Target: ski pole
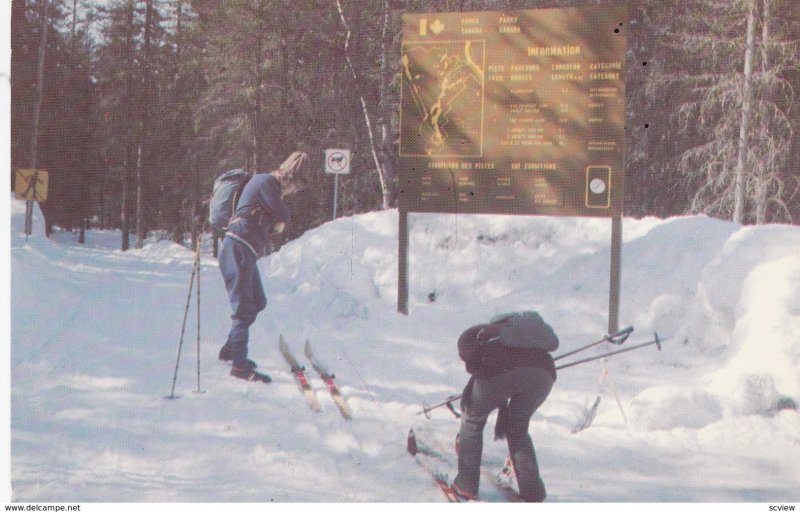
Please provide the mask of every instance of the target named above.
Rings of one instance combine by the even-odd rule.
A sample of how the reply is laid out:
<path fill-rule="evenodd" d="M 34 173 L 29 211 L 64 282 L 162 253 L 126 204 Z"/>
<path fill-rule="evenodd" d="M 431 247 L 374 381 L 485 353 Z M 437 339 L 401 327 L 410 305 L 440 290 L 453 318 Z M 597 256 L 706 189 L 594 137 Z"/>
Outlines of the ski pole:
<path fill-rule="evenodd" d="M 634 350 L 655 344 L 660 352 L 662 339 L 658 337 L 658 333 L 654 333 L 655 338 L 654 340 L 604 354 L 568 363 L 555 367 L 556 371 L 595 360 L 608 357 L 629 351 Z M 423 405 L 423 410 L 417 413 L 417 415 L 422 414 L 429 418 L 432 410 L 446 405 L 450 411 L 457 417 L 459 417 L 451 403 L 462 398 L 463 394 L 449 396 L 445 401 L 431 406 Z M 624 339 L 618 343 L 620 344 L 624 343 L 630 333 L 634 328 L 628 327 L 613 335 L 609 335 L 610 339 L 614 337 L 621 332 L 624 334 Z M 595 342 L 587 346 L 567 354 L 561 355 L 553 360 L 557 360 L 599 343 Z M 599 342 L 605 341 L 605 337 L 603 340 L 599 340 Z"/>
<path fill-rule="evenodd" d="M 415 414 L 424 414 L 426 418 L 430 418 L 430 412 L 434 409 L 439 407 L 446 406 L 450 411 L 456 418 L 460 418 L 460 414 L 456 411 L 452 403 L 453 402 L 460 399 L 464 394 L 450 395 L 446 400 L 437 404 L 430 406 L 423 404 L 423 410 Z"/>
<path fill-rule="evenodd" d="M 625 352 L 634 350 L 655 344 L 660 352 L 661 350 L 661 343 L 662 339 L 660 339 L 657 333 L 654 333 L 654 340 L 636 345 L 610 352 L 606 354 L 591 357 L 568 363 L 556 367 L 556 370 L 560 370 L 592 361 L 613 356 Z"/>
<path fill-rule="evenodd" d="M 603 380 L 607 380 L 609 383 L 613 394 L 617 403 L 622 416 L 625 423 L 627 423 L 627 417 L 625 413 L 616 387 L 612 377 L 608 369 L 606 360 L 602 360 L 603 372 Z"/>
<path fill-rule="evenodd" d="M 196 239 L 196 258 L 197 272 L 196 276 L 197 282 L 197 341 L 197 388 L 195 392 L 198 394 L 203 393 L 200 383 L 201 377 L 201 358 L 200 351 L 201 329 L 201 301 L 200 303 L 201 289 L 201 274 L 200 259 L 202 234 L 204 226 L 201 226 Z"/>
<path fill-rule="evenodd" d="M 580 352 L 597 345 L 607 342 L 617 345 L 622 345 L 628 338 L 634 329 L 633 326 L 629 326 L 611 334 L 607 334 L 601 339 L 574 350 L 560 355 L 554 358 L 554 362 Z"/>
<path fill-rule="evenodd" d="M 181 332 L 178 349 L 172 385 L 171 394 L 164 398 L 171 399 L 176 398 L 174 393 L 175 389 L 180 359 L 184 337 L 187 319 L 196 272 L 198 271 L 199 263 L 199 244 L 196 252 L 190 280 L 189 290 L 187 298 Z"/>
<path fill-rule="evenodd" d="M 603 338 L 579 348 L 556 357 L 554 361 L 564 358 L 602 343 L 607 342 L 618 345 L 622 345 L 634 330 L 633 326 L 629 326 L 611 334 L 605 334 Z M 460 399 L 462 394 L 449 396 L 448 399 L 440 403 L 430 406 L 423 404 L 423 410 L 416 414 L 423 414 L 429 418 L 432 410 L 445 405 L 455 417 L 460 417 L 452 405 L 452 402 Z"/>

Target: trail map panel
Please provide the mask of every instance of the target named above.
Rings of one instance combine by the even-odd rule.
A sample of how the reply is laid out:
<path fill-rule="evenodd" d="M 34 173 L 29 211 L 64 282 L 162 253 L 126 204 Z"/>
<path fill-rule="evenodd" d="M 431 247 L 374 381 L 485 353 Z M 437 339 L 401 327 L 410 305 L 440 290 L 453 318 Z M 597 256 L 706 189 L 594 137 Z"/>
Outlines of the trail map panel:
<path fill-rule="evenodd" d="M 624 70 L 627 12 L 623 6 L 490 12 L 407 14 L 403 18 L 400 144 L 400 207 L 403 211 L 603 216 L 622 214 L 625 105 Z"/>

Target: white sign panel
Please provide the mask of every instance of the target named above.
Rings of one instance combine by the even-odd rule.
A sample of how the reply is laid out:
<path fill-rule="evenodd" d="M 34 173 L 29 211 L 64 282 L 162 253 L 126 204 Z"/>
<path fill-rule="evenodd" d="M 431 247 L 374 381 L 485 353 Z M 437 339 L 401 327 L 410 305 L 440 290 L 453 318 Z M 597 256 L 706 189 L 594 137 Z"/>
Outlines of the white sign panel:
<path fill-rule="evenodd" d="M 325 149 L 325 173 L 330 174 L 350 174 L 350 149 Z"/>

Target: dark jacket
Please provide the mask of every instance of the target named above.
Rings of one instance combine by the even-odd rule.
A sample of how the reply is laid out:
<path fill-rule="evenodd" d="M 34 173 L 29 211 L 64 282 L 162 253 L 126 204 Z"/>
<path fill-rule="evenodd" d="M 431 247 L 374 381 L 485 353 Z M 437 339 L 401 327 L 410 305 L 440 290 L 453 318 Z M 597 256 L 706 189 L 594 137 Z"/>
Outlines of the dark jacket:
<path fill-rule="evenodd" d="M 281 197 L 281 186 L 277 179 L 270 174 L 257 174 L 251 178 L 242 191 L 234 217 L 229 225 L 226 235 L 246 245 L 253 253 L 256 259 L 265 254 L 268 236 L 277 223 L 288 223 L 290 219 L 290 212 Z"/>
<path fill-rule="evenodd" d="M 559 340 L 552 328 L 534 311 L 496 315 L 489 324 L 481 324 L 469 328 L 459 337 L 458 346 L 459 355 L 471 376 L 463 392 L 460 405 L 463 412 L 471 408 L 473 389 L 477 379 L 495 376 L 515 368 L 524 367 L 541 368 L 547 371 L 555 382 L 557 376 L 553 358 L 549 352 L 558 349 Z M 498 417 L 495 427 L 495 439 L 501 439 L 506 437 L 509 421 L 508 403 L 498 407 Z"/>

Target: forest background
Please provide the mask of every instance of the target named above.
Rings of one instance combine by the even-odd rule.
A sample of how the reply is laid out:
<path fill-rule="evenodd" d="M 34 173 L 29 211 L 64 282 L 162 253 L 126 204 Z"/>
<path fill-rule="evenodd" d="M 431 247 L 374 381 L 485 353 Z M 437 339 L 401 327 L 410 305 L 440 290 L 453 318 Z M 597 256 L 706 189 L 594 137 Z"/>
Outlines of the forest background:
<path fill-rule="evenodd" d="M 222 171 L 238 167 L 262 171 L 275 168 L 302 141 L 310 152 L 316 179 L 310 191 L 290 200 L 293 211 L 303 212 L 274 248 L 331 219 L 334 180 L 323 173 L 323 149 L 343 146 L 353 150 L 352 173 L 340 178 L 338 210 L 340 216 L 396 207 L 401 25 L 402 13 L 496 10 L 618 5 L 607 0 L 11 0 L 11 172 L 20 167 L 49 170 L 48 200 L 41 204 L 48 234 L 55 229 L 76 231 L 81 242 L 86 229 L 120 229 L 122 250 L 141 246 L 147 236 L 167 237 L 179 242 L 197 239 L 214 178 Z M 793 0 L 630 0 L 626 68 L 627 117 L 625 215 L 635 217 L 700 213 L 745 224 L 800 223 L 800 121 L 797 93 L 800 89 L 800 2 Z"/>

